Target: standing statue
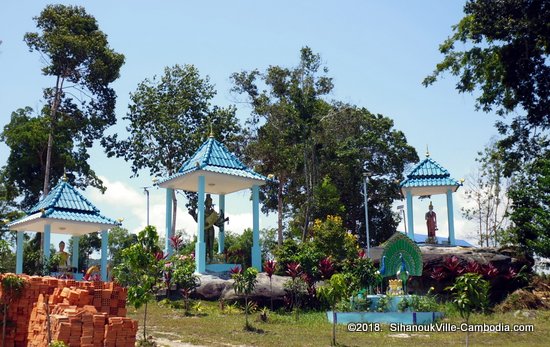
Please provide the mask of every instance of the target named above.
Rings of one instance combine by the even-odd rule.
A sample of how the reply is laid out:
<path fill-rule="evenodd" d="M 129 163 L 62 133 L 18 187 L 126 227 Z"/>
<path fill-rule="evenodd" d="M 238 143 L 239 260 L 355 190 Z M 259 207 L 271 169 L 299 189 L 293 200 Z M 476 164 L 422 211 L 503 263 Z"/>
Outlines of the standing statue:
<path fill-rule="evenodd" d="M 224 218 L 224 211 L 221 209 L 219 214 L 215 211 L 213 206 L 212 199 L 210 194 L 206 194 L 204 205 L 205 210 L 204 217 L 205 218 L 204 229 L 205 237 L 207 262 L 212 262 L 213 258 L 213 253 L 215 233 L 214 232 L 214 226 L 219 227 L 223 226 L 223 222 L 229 221 L 229 218 Z M 189 212 L 196 222 L 198 222 L 198 219 L 196 211 L 190 209 Z"/>
<path fill-rule="evenodd" d="M 436 239 L 436 235 L 435 233 L 437 229 L 438 231 L 437 222 L 437 218 L 436 214 L 433 210 L 433 205 L 431 201 L 430 202 L 429 207 L 429 211 L 425 214 L 425 218 L 428 232 L 428 238 L 427 243 L 437 243 Z"/>

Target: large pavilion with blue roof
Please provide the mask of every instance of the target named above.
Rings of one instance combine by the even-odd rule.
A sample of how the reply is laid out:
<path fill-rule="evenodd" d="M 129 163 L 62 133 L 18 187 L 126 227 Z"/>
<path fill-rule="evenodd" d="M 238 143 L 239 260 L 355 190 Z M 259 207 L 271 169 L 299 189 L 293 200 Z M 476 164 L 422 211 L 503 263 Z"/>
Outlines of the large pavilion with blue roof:
<path fill-rule="evenodd" d="M 252 266 L 261 271 L 261 250 L 259 240 L 259 187 L 265 184 L 268 179 L 264 176 L 247 167 L 221 143 L 211 133 L 209 137 L 199 148 L 182 166 L 176 174 L 159 181 L 158 185 L 166 190 L 166 253 L 171 255 L 172 251 L 170 241 L 172 230 L 172 196 L 175 189 L 189 191 L 198 193 L 198 212 L 197 216 L 198 228 L 197 241 L 195 250 L 196 272 L 200 273 L 229 271 L 231 264 L 206 264 L 205 223 L 205 194 L 217 194 L 219 198 L 219 207 L 220 211 L 225 211 L 225 195 L 250 188 L 252 192 L 253 232 L 252 261 Z M 220 254 L 224 249 L 224 230 L 222 225 L 219 229 L 218 245 Z"/>
<path fill-rule="evenodd" d="M 454 225 L 453 200 L 452 193 L 456 191 L 463 184 L 450 176 L 450 172 L 431 158 L 429 152 L 426 152 L 426 158 L 415 166 L 400 185 L 401 190 L 403 195 L 406 199 L 407 209 L 407 217 L 408 235 L 411 239 L 415 239 L 413 212 L 413 196 L 426 197 L 439 194 L 445 194 L 447 199 L 448 233 L 448 244 L 454 246 L 456 243 Z"/>
<path fill-rule="evenodd" d="M 43 256 L 46 261 L 50 259 L 50 245 L 51 233 L 73 235 L 73 248 L 71 256 L 71 266 L 78 269 L 79 237 L 86 234 L 101 231 L 101 274 L 102 280 L 107 280 L 108 229 L 118 226 L 119 222 L 101 215 L 99 210 L 79 192 L 66 181 L 64 176 L 50 192 L 50 193 L 29 210 L 26 216 L 8 224 L 9 229 L 17 232 L 16 274 L 23 273 L 23 241 L 24 232 L 43 232 L 44 244 Z"/>

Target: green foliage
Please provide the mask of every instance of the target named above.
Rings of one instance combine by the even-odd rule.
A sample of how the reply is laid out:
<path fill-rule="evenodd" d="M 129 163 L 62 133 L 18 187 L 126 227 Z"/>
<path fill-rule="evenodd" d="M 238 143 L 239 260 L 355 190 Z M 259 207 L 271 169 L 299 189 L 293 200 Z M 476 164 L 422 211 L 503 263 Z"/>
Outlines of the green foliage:
<path fill-rule="evenodd" d="M 415 150 L 407 144 L 404 134 L 393 129 L 393 121 L 387 117 L 372 114 L 366 109 L 340 103 L 330 104 L 323 99 L 333 88 L 332 79 L 327 75 L 328 69 L 322 66 L 321 57 L 306 46 L 300 50 L 300 61 L 296 67 L 290 68 L 271 66 L 264 73 L 257 70 L 232 74 L 235 93 L 246 95 L 253 109 L 249 122 L 251 140 L 245 151 L 248 158 L 256 164 L 256 169 L 263 174 L 274 174 L 277 180 L 263 187 L 261 197 L 265 211 L 278 210 L 279 245 L 282 245 L 284 216 L 292 217 L 291 230 L 303 240 L 308 238 L 311 221 L 325 218 L 327 214 L 342 216 L 347 229 L 356 232 L 358 223 L 364 224 L 363 198 L 358 194 L 349 194 L 359 191 L 363 180 L 362 173 L 367 171 L 379 176 L 371 180 L 372 188 L 369 210 L 371 229 L 376 231 L 376 241 L 384 240 L 395 231 L 397 225 L 391 208 L 392 200 L 400 196 L 396 180 L 401 179 L 405 164 L 418 160 Z"/>
<path fill-rule="evenodd" d="M 459 78 L 456 88 L 459 92 L 481 92 L 475 103 L 477 108 L 487 112 L 496 109 L 498 115 L 505 115 L 513 112 L 514 118 L 511 122 L 497 121 L 497 128 L 501 134 L 507 135 L 499 144 L 507 151 L 505 161 L 508 173 L 521 168 L 522 160 L 537 157 L 545 143 L 538 140 L 547 138 L 547 130 L 550 123 L 548 111 L 550 107 L 550 73 L 549 58 L 550 36 L 546 24 L 550 15 L 550 8 L 545 0 L 504 0 L 500 1 L 480 0 L 468 0 L 464 7 L 465 15 L 457 25 L 453 26 L 453 34 L 439 46 L 439 50 L 444 56 L 442 62 L 437 65 L 435 71 L 423 81 L 424 85 L 430 85 L 445 71 Z"/>
<path fill-rule="evenodd" d="M 336 304 L 344 298 L 348 291 L 347 286 L 346 280 L 342 274 L 334 274 L 326 284 L 317 288 L 317 293 L 319 297 L 323 301 L 327 304 L 332 308 L 334 308 Z"/>
<path fill-rule="evenodd" d="M 389 309 L 392 297 L 392 295 L 384 295 L 379 298 L 376 309 L 377 312 L 387 312 Z"/>
<path fill-rule="evenodd" d="M 422 296 L 416 295 L 406 296 L 399 302 L 397 306 L 399 311 L 404 312 L 404 311 L 421 312 L 432 312 L 437 311 L 439 305 L 436 300 L 434 296 L 429 294 Z"/>
<path fill-rule="evenodd" d="M 36 204 L 42 193 L 49 128 L 49 120 L 46 114 L 33 115 L 33 111 L 29 106 L 12 112 L 10 120 L 4 127 L 0 135 L 0 139 L 11 149 L 1 176 L 6 200 L 13 201 L 17 198 L 21 199 L 19 206 L 23 209 L 29 208 Z M 53 146 L 56 150 L 52 152 L 51 161 L 51 184 L 55 183 L 67 170 L 67 177 L 70 184 L 83 189 L 89 185 L 102 189 L 102 183 L 91 168 L 87 161 L 89 157 L 85 149 L 82 149 L 77 141 L 79 137 L 74 135 L 79 131 L 75 124 L 71 124 L 71 119 L 62 119 L 57 122 L 55 136 L 53 140 Z"/>
<path fill-rule="evenodd" d="M 110 265 L 112 269 L 113 268 L 119 265 L 122 261 L 122 251 L 137 242 L 137 234 L 129 233 L 127 229 L 118 226 L 113 228 L 109 232 L 108 248 L 109 254 Z"/>
<path fill-rule="evenodd" d="M 231 275 L 234 281 L 233 288 L 236 294 L 244 296 L 245 300 L 245 329 L 249 330 L 251 327 L 248 322 L 248 315 L 249 311 L 248 298 L 253 291 L 256 285 L 257 281 L 258 270 L 252 267 L 250 267 L 245 270 L 236 272 Z"/>
<path fill-rule="evenodd" d="M 243 265 L 243 267 L 251 267 L 251 250 L 253 242 L 253 232 L 251 228 L 247 228 L 241 235 L 236 235 L 229 233 L 229 239 L 226 231 L 225 247 L 227 251 L 230 256 L 230 261 L 235 261 L 238 263 Z"/>
<path fill-rule="evenodd" d="M 464 319 L 468 322 L 471 313 L 479 310 L 484 311 L 488 308 L 489 301 L 488 299 L 490 286 L 489 282 L 483 279 L 481 275 L 472 273 L 467 273 L 456 278 L 454 285 L 446 288 L 446 290 L 450 291 L 453 305 Z"/>
<path fill-rule="evenodd" d="M 512 201 L 512 211 L 510 215 L 513 226 L 510 230 L 510 243 L 518 245 L 524 250 L 532 254 L 534 253 L 543 257 L 550 257 L 550 151 L 547 151 L 538 159 L 526 166 L 524 172 L 516 175 L 514 184 L 511 188 L 508 193 Z"/>
<path fill-rule="evenodd" d="M 274 254 L 278 264 L 279 264 L 277 274 L 281 275 L 285 275 L 287 265 L 291 263 L 299 263 L 307 274 L 316 274 L 319 261 L 323 258 L 323 254 L 317 250 L 311 242 L 303 242 L 299 243 L 290 237 L 284 240 L 283 245 L 274 250 Z"/>
<path fill-rule="evenodd" d="M 200 280 L 199 276 L 195 274 L 195 262 L 193 257 L 175 254 L 170 259 L 166 265 L 170 264 L 171 276 L 171 283 L 175 283 L 180 290 L 184 298 L 184 308 L 187 314 L 189 311 L 189 301 L 191 293 L 200 285 Z"/>
<path fill-rule="evenodd" d="M 367 289 L 367 292 L 372 294 L 372 289 L 380 280 L 380 276 L 377 272 L 378 269 L 375 267 L 373 261 L 365 256 L 359 256 L 354 259 L 347 261 L 344 267 L 344 270 L 349 279 L 349 287 L 352 292 L 357 292 L 363 289 Z"/>
<path fill-rule="evenodd" d="M 86 234 L 79 237 L 79 249 L 78 270 L 86 270 L 89 266 L 88 262 L 93 252 L 99 252 L 101 249 L 101 239 L 98 232 L 93 232 L 95 233 Z M 69 239 L 68 249 L 71 253 L 73 249 L 73 243 L 74 241 L 72 237 L 71 239 Z"/>
<path fill-rule="evenodd" d="M 59 341 L 55 340 L 57 341 L 52 341 L 49 346 L 50 347 L 68 347 L 63 341 Z"/>
<path fill-rule="evenodd" d="M 9 243 L 6 240 L 0 239 L 0 273 L 11 272 L 15 271 L 15 253 L 11 251 Z"/>
<path fill-rule="evenodd" d="M 337 267 L 341 267 L 346 260 L 355 258 L 359 249 L 356 237 L 347 231 L 343 225 L 342 217 L 328 215 L 324 221 L 316 219 L 313 228 L 312 245 L 315 250 L 324 257 L 331 257 L 334 261 Z"/>
<path fill-rule="evenodd" d="M 50 159 L 59 133 L 68 132 L 75 141 L 76 151 L 85 163 L 88 158 L 87 149 L 93 146 L 94 140 L 101 139 L 106 128 L 116 123 L 115 107 L 116 95 L 114 90 L 108 86 L 118 78 L 120 69 L 124 62 L 124 57 L 109 47 L 106 34 L 100 30 L 94 17 L 88 14 L 83 7 L 62 5 L 47 5 L 38 17 L 34 18 L 39 32 L 29 32 L 23 37 L 30 50 L 39 52 L 47 63 L 42 69 L 43 75 L 55 77 L 55 86 L 45 89 L 44 94 L 47 104 L 43 110 L 48 137 L 48 146 L 44 157 L 39 159 L 45 160 L 44 169 L 41 176 L 45 177 L 44 192 L 48 192 L 49 186 L 57 177 L 49 173 L 55 162 Z M 88 167 L 81 185 L 86 186 L 90 184 L 104 189 L 100 181 Z M 80 173 L 79 167 L 70 167 L 75 171 Z M 64 169 L 61 165 L 58 170 Z"/>
<path fill-rule="evenodd" d="M 137 309 L 145 305 L 144 327 L 143 334 L 145 340 L 146 334 L 147 304 L 154 299 L 154 295 L 160 287 L 163 276 L 164 267 L 164 260 L 158 256 L 160 251 L 158 244 L 158 235 L 154 226 L 148 226 L 138 234 L 138 242 L 127 248 L 122 251 L 122 260 L 120 264 L 113 269 L 114 279 L 121 284 L 128 287 L 128 302 Z"/>

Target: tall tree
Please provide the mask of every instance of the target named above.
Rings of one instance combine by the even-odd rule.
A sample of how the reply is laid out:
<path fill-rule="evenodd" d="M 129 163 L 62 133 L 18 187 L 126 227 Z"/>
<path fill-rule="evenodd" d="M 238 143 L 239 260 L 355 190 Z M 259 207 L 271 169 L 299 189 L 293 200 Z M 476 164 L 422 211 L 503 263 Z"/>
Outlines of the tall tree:
<path fill-rule="evenodd" d="M 550 150 L 540 155 L 540 158 L 527 165 L 526 169 L 515 177 L 516 183 L 513 185 L 508 194 L 512 200 L 512 211 L 510 215 L 510 219 L 514 224 L 510 231 L 511 236 L 510 243 L 518 245 L 531 254 L 536 254 L 543 257 L 550 257 Z"/>
<path fill-rule="evenodd" d="M 465 16 L 457 25 L 453 26 L 453 34 L 438 48 L 445 58 L 437 65 L 435 71 L 423 81 L 424 85 L 431 85 L 443 72 L 448 72 L 460 78 L 455 88 L 460 92 L 480 92 L 476 105 L 478 109 L 482 109 L 487 112 L 494 109 L 502 116 L 513 113 L 514 117 L 510 123 L 500 119 L 496 124 L 500 133 L 506 135 L 500 144 L 505 150 L 505 162 L 508 176 L 513 171 L 521 168 L 522 159 L 528 161 L 537 156 L 548 144 L 548 129 L 550 125 L 550 26 L 550 5 L 547 0 L 468 0 L 464 7 Z"/>
<path fill-rule="evenodd" d="M 116 96 L 109 84 L 118 78 L 120 68 L 124 62 L 124 56 L 116 52 L 109 47 L 106 34 L 100 30 L 94 17 L 88 14 L 82 6 L 48 5 L 35 20 L 40 32 L 31 32 L 26 34 L 24 39 L 31 51 L 37 50 L 46 63 L 42 70 L 43 75 L 55 77 L 54 87 L 44 88 L 44 96 L 48 104 L 44 109 L 47 119 L 47 132 L 48 136 L 43 176 L 44 180 L 42 192 L 45 196 L 49 192 L 50 186 L 55 178 L 52 174 L 52 155 L 56 136 L 59 130 L 59 122 L 71 120 L 75 127 L 73 136 L 80 151 L 84 153 L 92 146 L 94 141 L 101 138 L 106 128 L 116 123 L 116 117 L 114 112 Z M 95 183 L 101 186 L 101 182 L 96 180 Z"/>
<path fill-rule="evenodd" d="M 252 114 L 248 122 L 250 129 L 247 157 L 257 159 L 258 169 L 263 173 L 275 175 L 278 182 L 276 188 L 269 184 L 264 193 L 275 188 L 277 192 L 276 206 L 278 213 L 278 243 L 282 245 L 283 235 L 283 221 L 284 205 L 289 204 L 296 209 L 301 208 L 303 217 L 302 233 L 305 238 L 310 220 L 312 207 L 314 203 L 314 189 L 320 177 L 316 171 L 317 165 L 316 146 L 314 139 L 315 126 L 328 109 L 321 97 L 328 94 L 333 88 L 332 79 L 327 76 L 328 69 L 322 66 L 321 57 L 308 47 L 303 47 L 300 52 L 300 63 L 292 69 L 271 65 L 263 74 L 257 70 L 235 73 L 231 76 L 234 83 L 232 92 L 246 95 L 252 108 Z M 269 210 L 274 208 L 275 203 L 273 199 L 264 199 L 264 207 Z M 305 194 L 287 194 L 297 188 L 303 189 Z"/>
<path fill-rule="evenodd" d="M 504 164 L 502 160 L 502 152 L 493 140 L 482 152 L 479 152 L 476 160 L 479 164 L 476 172 L 469 177 L 464 194 L 466 199 L 470 203 L 468 207 L 462 208 L 462 213 L 465 218 L 476 222 L 478 241 L 480 246 L 491 246 L 495 247 L 503 241 L 503 231 L 509 227 L 509 223 L 508 214 L 510 210 L 510 200 L 507 194 L 509 188 L 511 184 L 511 179 L 504 177 Z"/>
<path fill-rule="evenodd" d="M 330 176 L 339 193 L 340 200 L 345 207 L 344 226 L 358 234 L 363 244 L 366 239 L 364 231 L 365 219 L 363 197 L 359 194 L 364 180 L 364 174 L 368 174 L 368 209 L 370 237 L 376 243 L 384 241 L 396 231 L 397 223 L 392 208 L 393 201 L 400 198 L 398 182 L 403 179 L 403 173 L 406 165 L 419 161 L 414 148 L 408 144 L 404 133 L 394 128 L 393 120 L 380 114 L 374 114 L 363 108 L 341 103 L 337 103 L 332 106 L 330 113 L 320 121 L 317 143 L 319 144 L 319 171 L 324 175 Z M 315 218 L 325 218 L 321 214 Z"/>
<path fill-rule="evenodd" d="M 129 121 L 127 128 L 130 137 L 120 140 L 116 134 L 102 140 L 109 157 L 114 156 L 121 157 L 130 162 L 134 177 L 139 175 L 141 169 L 147 169 L 152 177 L 166 177 L 175 173 L 183 162 L 190 157 L 207 138 L 211 130 L 216 138 L 235 150 L 240 142 L 240 127 L 236 118 L 234 107 L 222 108 L 210 104 L 216 93 L 208 77 L 202 78 L 196 68 L 192 65 L 176 66 L 165 68 L 164 75 L 159 78 L 147 79 L 139 84 L 136 91 L 130 95 L 129 113 L 122 119 Z M 173 212 L 172 235 L 175 231 L 177 204 L 176 193 L 173 193 Z M 192 208 L 196 205 L 196 195 L 190 195 Z"/>

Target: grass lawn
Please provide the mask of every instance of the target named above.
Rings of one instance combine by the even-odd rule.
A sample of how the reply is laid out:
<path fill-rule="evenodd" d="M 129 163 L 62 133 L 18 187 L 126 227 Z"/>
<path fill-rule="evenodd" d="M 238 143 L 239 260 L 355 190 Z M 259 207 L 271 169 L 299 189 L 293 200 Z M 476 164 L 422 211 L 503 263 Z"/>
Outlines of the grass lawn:
<path fill-rule="evenodd" d="M 267 322 L 260 321 L 258 311 L 249 316 L 250 323 L 258 330 L 253 332 L 243 330 L 245 318 L 243 313 L 233 308 L 221 313 L 216 302 L 201 301 L 198 310 L 194 308 L 192 316 L 185 316 L 183 310 L 164 306 L 157 303 L 151 304 L 148 311 L 148 335 L 170 340 L 200 345 L 215 346 L 245 345 L 250 346 L 330 346 L 332 326 L 327 320 L 324 312 L 301 313 L 297 322 L 293 314 L 270 312 Z M 550 311 L 538 310 L 533 318 L 520 315 L 515 317 L 513 313 L 484 315 L 476 314 L 471 317 L 471 323 L 504 324 L 534 324 L 534 332 L 520 333 L 516 332 L 482 333 L 470 333 L 470 342 L 472 346 L 486 345 L 501 346 L 550 346 Z M 337 325 L 337 342 L 343 346 L 404 346 L 413 347 L 422 346 L 454 346 L 465 345 L 465 332 L 446 333 L 442 332 L 402 333 L 389 332 L 389 326 L 383 326 L 384 331 L 378 333 L 370 332 L 347 332 L 346 325 Z M 129 316 L 140 321 L 140 329 L 143 322 L 143 307 L 139 310 L 129 309 Z M 458 316 L 452 315 L 441 321 L 459 324 L 463 321 Z"/>

